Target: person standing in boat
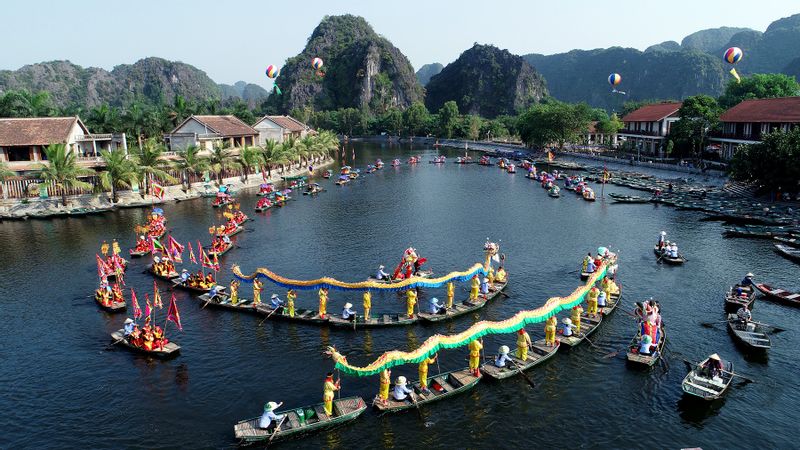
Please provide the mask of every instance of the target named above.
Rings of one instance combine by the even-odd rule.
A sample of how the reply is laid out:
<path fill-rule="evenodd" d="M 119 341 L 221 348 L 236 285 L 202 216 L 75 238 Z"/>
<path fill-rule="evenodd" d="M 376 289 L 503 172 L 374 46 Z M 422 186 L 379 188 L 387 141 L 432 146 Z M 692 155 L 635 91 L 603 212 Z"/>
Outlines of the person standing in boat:
<path fill-rule="evenodd" d="M 366 322 L 370 319 L 371 301 L 371 294 L 369 290 L 366 290 L 363 295 L 363 303 L 362 303 L 364 310 L 364 318 Z"/>
<path fill-rule="evenodd" d="M 589 291 L 587 296 L 588 314 L 591 317 L 596 317 L 598 310 L 598 298 L 601 291 L 594 285 Z"/>
<path fill-rule="evenodd" d="M 258 427 L 263 430 L 268 430 L 272 428 L 277 428 L 277 424 L 281 422 L 285 416 L 285 414 L 277 415 L 273 412 L 283 404 L 283 402 L 279 403 L 269 402 L 264 405 L 264 410 L 259 420 Z"/>
<path fill-rule="evenodd" d="M 666 244 L 666 233 L 665 231 L 661 231 L 659 237 L 658 243 L 657 243 L 659 252 L 660 251 L 662 251 Z"/>
<path fill-rule="evenodd" d="M 318 296 L 319 294 L 319 316 L 324 319 L 326 316 L 326 308 L 328 297 L 328 289 L 323 287 L 324 288 L 319 289 Z"/>
<path fill-rule="evenodd" d="M 572 308 L 571 313 L 571 319 L 575 333 L 580 334 L 581 330 L 581 316 L 584 311 L 580 303 Z"/>
<path fill-rule="evenodd" d="M 753 273 L 749 272 L 748 272 L 745 277 L 739 285 L 742 287 L 748 287 L 752 289 L 754 285 L 753 279 L 754 275 Z"/>
<path fill-rule="evenodd" d="M 408 318 L 414 318 L 414 308 L 417 302 L 417 293 L 415 288 L 406 290 L 407 304 L 407 312 Z"/>
<path fill-rule="evenodd" d="M 430 392 L 428 388 L 428 365 L 437 361 L 438 355 L 436 354 L 431 358 L 425 358 L 419 363 L 418 370 L 421 393 L 422 392 L 426 394 Z"/>
<path fill-rule="evenodd" d="M 495 281 L 502 284 L 507 282 L 507 274 L 503 266 L 501 264 L 498 269 L 496 274 Z"/>
<path fill-rule="evenodd" d="M 595 309 L 596 313 L 601 310 L 607 306 L 607 300 L 608 296 L 607 296 L 605 291 L 600 291 L 597 297 Z"/>
<path fill-rule="evenodd" d="M 482 340 L 475 339 L 469 343 L 469 348 L 470 352 L 469 357 L 469 369 L 475 377 L 480 377 L 480 370 L 479 372 L 481 350 L 483 349 L 483 345 Z"/>
<path fill-rule="evenodd" d="M 584 258 L 582 266 L 582 272 L 586 273 L 590 273 L 588 269 L 589 269 L 590 262 L 591 263 L 593 263 L 593 259 L 590 251 L 585 258 Z"/>
<path fill-rule="evenodd" d="M 499 349 L 499 354 L 495 357 L 494 366 L 501 368 L 506 367 L 506 364 L 512 361 L 508 354 L 510 350 L 508 346 L 502 345 Z"/>
<path fill-rule="evenodd" d="M 479 296 L 480 282 L 478 278 L 478 275 L 474 275 L 471 282 L 471 287 L 469 300 L 472 302 L 477 302 Z"/>
<path fill-rule="evenodd" d="M 489 284 L 490 290 L 494 290 L 495 277 L 495 273 L 493 268 L 492 268 L 490 264 L 489 269 L 487 275 L 488 282 Z"/>
<path fill-rule="evenodd" d="M 282 300 L 279 298 L 278 294 L 273 293 L 270 300 L 271 302 L 271 306 L 275 313 L 281 314 L 282 313 L 284 308 L 284 304 Z"/>
<path fill-rule="evenodd" d="M 651 351 L 652 339 L 650 335 L 644 334 L 646 335 L 641 336 L 640 344 L 638 352 L 640 355 L 647 356 L 651 355 Z"/>
<path fill-rule="evenodd" d="M 333 402 L 336 391 L 340 390 L 341 386 L 339 381 L 334 382 L 333 377 L 333 373 L 329 372 L 326 377 L 323 388 L 323 405 L 325 412 L 327 416 L 331 417 L 333 412 Z"/>
<path fill-rule="evenodd" d="M 229 298 L 230 302 L 234 306 L 238 304 L 238 289 L 240 285 L 240 283 L 238 280 L 234 279 L 235 280 L 232 280 L 229 286 L 230 292 Z"/>
<path fill-rule="evenodd" d="M 286 305 L 287 315 L 292 318 L 295 316 L 295 300 L 297 296 L 296 292 L 292 289 L 289 289 L 287 293 L 287 300 Z"/>
<path fill-rule="evenodd" d="M 379 391 L 377 400 L 381 402 L 384 405 L 388 405 L 389 390 L 391 383 L 391 370 L 385 369 L 380 372 L 379 377 Z"/>
<path fill-rule="evenodd" d="M 452 281 L 447 284 L 447 300 L 446 307 L 449 309 L 453 307 L 454 297 L 454 284 Z"/>
<path fill-rule="evenodd" d="M 255 307 L 261 303 L 261 293 L 263 290 L 263 283 L 257 278 L 253 278 L 253 306 Z"/>
<path fill-rule="evenodd" d="M 593 259 L 589 259 L 586 265 L 585 272 L 590 274 L 595 272 L 596 268 L 595 262 Z"/>
<path fill-rule="evenodd" d="M 376 273 L 375 278 L 378 280 L 385 280 L 389 281 L 390 279 L 390 275 L 384 271 L 385 266 L 384 265 L 380 265 L 377 272 Z"/>
<path fill-rule="evenodd" d="M 352 310 L 353 304 L 348 302 L 349 303 L 345 303 L 342 313 L 342 319 L 350 321 L 356 321 L 356 312 Z"/>
<path fill-rule="evenodd" d="M 402 376 L 398 376 L 396 380 L 392 395 L 395 401 L 404 402 L 407 397 L 414 395 L 412 390 L 407 387 L 407 382 L 406 377 Z"/>
<path fill-rule="evenodd" d="M 516 351 L 516 357 L 523 362 L 527 360 L 528 351 L 532 344 L 530 336 L 524 328 L 522 328 L 518 331 L 518 335 L 516 343 L 517 346 Z"/>
<path fill-rule="evenodd" d="M 556 316 L 552 316 L 547 319 L 545 327 L 545 346 L 555 346 L 555 339 L 557 324 L 557 320 Z"/>

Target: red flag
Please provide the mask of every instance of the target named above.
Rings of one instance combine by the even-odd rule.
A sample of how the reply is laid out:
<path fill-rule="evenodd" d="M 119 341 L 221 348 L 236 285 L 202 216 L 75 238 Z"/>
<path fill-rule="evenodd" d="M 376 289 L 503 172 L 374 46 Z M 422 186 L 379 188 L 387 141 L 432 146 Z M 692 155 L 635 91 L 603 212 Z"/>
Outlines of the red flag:
<path fill-rule="evenodd" d="M 182 327 L 179 312 L 175 300 L 174 293 L 172 295 L 167 315 L 167 320 L 175 323 L 179 330 L 182 331 Z"/>
<path fill-rule="evenodd" d="M 164 192 L 164 188 L 159 184 L 153 181 L 151 181 L 152 191 L 152 195 L 158 198 L 160 199 L 158 200 L 163 200 Z"/>
<path fill-rule="evenodd" d="M 158 309 L 163 309 L 163 302 L 161 298 L 160 293 L 157 286 L 155 280 L 154 283 L 154 289 L 153 306 L 160 308 Z"/>
<path fill-rule="evenodd" d="M 134 319 L 138 319 L 142 316 L 142 312 L 140 307 L 134 290 L 131 287 L 131 298 L 133 306 L 133 313 Z"/>
<path fill-rule="evenodd" d="M 220 266 L 217 253 L 214 253 L 214 261 L 213 263 L 215 272 L 220 270 Z"/>
<path fill-rule="evenodd" d="M 105 277 L 112 272 L 111 270 L 106 263 L 100 256 L 96 254 L 96 259 L 98 271 L 98 275 L 101 279 Z"/>
<path fill-rule="evenodd" d="M 201 251 L 201 263 L 203 267 L 208 268 L 214 270 L 216 270 L 214 264 L 210 259 L 203 249 L 201 248 L 200 253 Z"/>
<path fill-rule="evenodd" d="M 187 242 L 187 243 L 189 250 L 189 257 L 190 261 L 194 264 L 197 264 L 197 261 L 193 252 L 190 242 Z"/>
<path fill-rule="evenodd" d="M 146 304 L 144 312 L 144 316 L 149 317 L 151 316 L 152 310 L 150 300 L 147 294 L 145 294 L 146 302 Z"/>

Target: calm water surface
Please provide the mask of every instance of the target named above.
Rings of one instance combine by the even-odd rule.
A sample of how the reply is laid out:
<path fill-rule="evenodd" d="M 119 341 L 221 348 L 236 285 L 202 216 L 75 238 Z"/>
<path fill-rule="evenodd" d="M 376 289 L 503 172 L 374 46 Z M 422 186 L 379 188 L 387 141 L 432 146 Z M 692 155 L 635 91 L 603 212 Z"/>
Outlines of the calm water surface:
<path fill-rule="evenodd" d="M 519 310 L 540 306 L 548 297 L 568 294 L 581 283 L 573 272 L 584 254 L 602 244 L 619 251 L 626 310 L 636 300 L 652 296 L 661 301 L 669 338 L 667 363 L 648 372 L 626 369 L 624 354 L 606 359 L 602 354 L 623 348 L 635 332 L 635 322 L 618 310 L 592 338 L 602 352 L 584 344 L 529 372 L 538 385 L 533 390 L 518 376 L 499 383 L 486 380 L 469 393 L 423 407 L 424 423 L 414 411 L 380 417 L 370 410 L 346 427 L 283 444 L 289 448 L 413 447 L 474 448 L 556 447 L 561 441 L 583 448 L 675 448 L 691 446 L 710 448 L 789 448 L 797 445 L 789 432 L 799 420 L 797 330 L 773 335 L 773 349 L 767 359 L 744 358 L 723 327 L 704 329 L 698 323 L 722 320 L 723 291 L 751 270 L 757 278 L 788 289 L 798 289 L 798 267 L 774 254 L 768 241 L 723 239 L 720 223 L 699 221 L 701 214 L 657 206 L 583 202 L 570 192 L 554 200 L 533 181 L 489 167 L 424 164 L 384 169 L 341 188 L 323 180 L 328 191 L 314 198 L 298 195 L 287 207 L 251 215 L 256 196 L 241 194 L 242 208 L 255 219 L 235 240 L 239 247 L 224 257 L 223 265 L 240 264 L 246 273 L 260 266 L 293 278 L 306 279 L 327 275 L 350 281 L 361 280 L 379 265 L 394 266 L 405 247 L 415 246 L 438 274 L 461 270 L 481 260 L 484 239 L 500 240 L 510 273 L 509 298 L 500 298 L 477 314 L 438 325 L 353 331 L 270 321 L 259 327 L 260 317 L 207 308 L 184 292 L 176 292 L 185 331 L 177 333 L 171 325 L 167 335 L 183 346 L 181 355 L 170 361 L 149 360 L 120 349 L 105 350 L 111 332 L 119 328 L 125 316 L 101 313 L 89 297 L 96 286 L 94 256 L 102 239 L 118 238 L 125 249 L 134 243 L 133 225 L 143 222 L 147 210 L 130 210 L 80 219 L 0 223 L 0 393 L 0 448 L 225 448 L 235 446 L 232 428 L 235 421 L 258 415 L 265 401 L 284 401 L 288 407 L 321 402 L 321 382 L 333 363 L 320 355 L 327 345 L 334 345 L 354 363 L 366 364 L 388 349 L 413 349 L 434 333 L 458 333 L 479 320 L 504 320 Z M 681 400 L 680 381 L 686 372 L 682 359 L 698 360 L 716 351 L 757 383 L 734 387 L 723 402 L 706 409 Z M 164 206 L 175 239 L 208 242 L 207 226 L 222 219 L 206 199 Z M 421 153 L 425 162 L 435 153 L 432 149 L 356 143 L 357 167 L 380 156 L 387 164 L 394 157 Z M 683 268 L 656 264 L 651 249 L 661 229 L 667 230 L 690 260 Z M 753 312 L 757 320 L 792 327 L 797 311 L 759 299 Z M 378 378 L 344 378 L 342 395 L 359 395 L 370 401 L 378 389 Z M 141 297 L 152 289 L 153 279 L 142 272 L 148 259 L 132 261 L 126 279 Z M 466 348 L 441 353 L 441 371 L 466 367 Z M 394 294 L 373 296 L 374 311 L 403 311 L 405 303 Z M 332 292 L 329 311 L 338 312 L 347 300 L 361 309 L 360 295 Z M 485 339 L 487 355 L 504 343 L 513 346 L 514 336 L 493 336 Z M 316 293 L 301 292 L 297 307 L 316 307 Z M 416 379 L 416 365 L 396 368 L 393 374 Z M 542 325 L 528 327 L 535 339 L 543 335 Z M 265 294 L 285 292 L 267 284 Z M 628 193 L 626 189 L 609 186 L 607 192 Z M 232 276 L 225 270 L 219 278 L 226 283 Z M 425 294 L 444 296 L 444 290 L 430 290 Z M 634 432 L 647 428 L 648 438 Z"/>

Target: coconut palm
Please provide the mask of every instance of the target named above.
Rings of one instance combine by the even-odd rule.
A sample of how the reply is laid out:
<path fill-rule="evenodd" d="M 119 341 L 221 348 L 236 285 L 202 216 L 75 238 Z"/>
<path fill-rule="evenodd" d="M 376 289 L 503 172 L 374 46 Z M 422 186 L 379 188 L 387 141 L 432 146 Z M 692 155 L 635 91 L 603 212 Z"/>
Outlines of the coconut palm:
<path fill-rule="evenodd" d="M 327 130 L 323 130 L 317 135 L 317 139 L 324 150 L 326 156 L 333 156 L 339 148 L 339 140 L 336 134 L 332 132 Z"/>
<path fill-rule="evenodd" d="M 40 170 L 40 178 L 48 182 L 52 182 L 57 187 L 61 189 L 62 206 L 67 206 L 67 189 L 91 189 L 92 185 L 78 178 L 88 176 L 96 174 L 93 170 L 79 166 L 77 161 L 77 157 L 75 153 L 67 150 L 66 144 L 52 144 L 44 149 L 48 163 L 46 164 L 39 164 L 37 168 Z"/>
<path fill-rule="evenodd" d="M 238 167 L 238 164 L 235 160 L 230 147 L 215 146 L 212 150 L 207 158 L 208 164 L 210 168 L 217 176 L 218 185 L 222 186 L 226 168 Z"/>
<path fill-rule="evenodd" d="M 197 174 L 208 169 L 208 164 L 207 160 L 199 156 L 200 148 L 196 146 L 192 145 L 177 153 L 178 159 L 174 164 L 174 168 L 182 174 L 182 182 L 186 187 L 187 190 L 191 190 L 190 174 Z"/>
<path fill-rule="evenodd" d="M 264 164 L 268 174 L 268 177 L 271 177 L 271 170 L 274 165 L 278 164 L 278 160 L 280 159 L 281 145 L 277 141 L 270 139 L 260 149 L 262 163 Z"/>
<path fill-rule="evenodd" d="M 102 187 L 111 191 L 112 200 L 113 204 L 118 202 L 118 193 L 117 188 L 129 188 L 131 184 L 138 176 L 136 164 L 132 159 L 129 159 L 126 153 L 123 149 L 118 149 L 114 150 L 102 150 L 100 155 L 105 164 L 105 168 L 99 173 L 99 177 Z"/>
<path fill-rule="evenodd" d="M 161 142 L 154 138 L 150 138 L 143 142 L 142 148 L 134 148 L 133 153 L 133 160 L 137 168 L 138 175 L 138 179 L 142 187 L 140 194 L 143 199 L 147 191 L 149 179 L 154 178 L 164 181 L 171 182 L 176 182 L 175 178 L 167 172 L 169 165 L 162 157 L 165 147 Z"/>
<path fill-rule="evenodd" d="M 254 147 L 243 146 L 239 151 L 239 155 L 234 159 L 235 163 L 244 169 L 244 180 L 247 181 L 250 169 L 254 167 L 258 167 L 261 159 L 259 150 Z"/>

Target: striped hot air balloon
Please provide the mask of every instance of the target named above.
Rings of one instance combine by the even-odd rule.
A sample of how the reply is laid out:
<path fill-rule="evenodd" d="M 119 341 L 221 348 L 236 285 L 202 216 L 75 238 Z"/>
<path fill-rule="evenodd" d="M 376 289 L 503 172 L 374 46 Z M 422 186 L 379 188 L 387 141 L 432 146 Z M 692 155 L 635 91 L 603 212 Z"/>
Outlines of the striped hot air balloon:
<path fill-rule="evenodd" d="M 280 70 L 277 66 L 273 65 L 269 65 L 266 69 L 266 74 L 269 78 L 273 79 L 275 78 L 279 75 L 280 71 Z"/>
<path fill-rule="evenodd" d="M 616 86 L 620 84 L 622 79 L 619 73 L 613 73 L 609 75 L 608 80 L 608 81 L 611 86 Z"/>
<path fill-rule="evenodd" d="M 314 57 L 312 61 L 312 67 L 316 70 L 320 70 L 323 66 L 323 61 L 321 58 L 317 57 Z"/>
<path fill-rule="evenodd" d="M 724 54 L 724 59 L 727 63 L 732 64 L 736 64 L 741 60 L 743 56 L 743 52 L 740 48 L 736 47 L 731 47 L 726 50 Z"/>

